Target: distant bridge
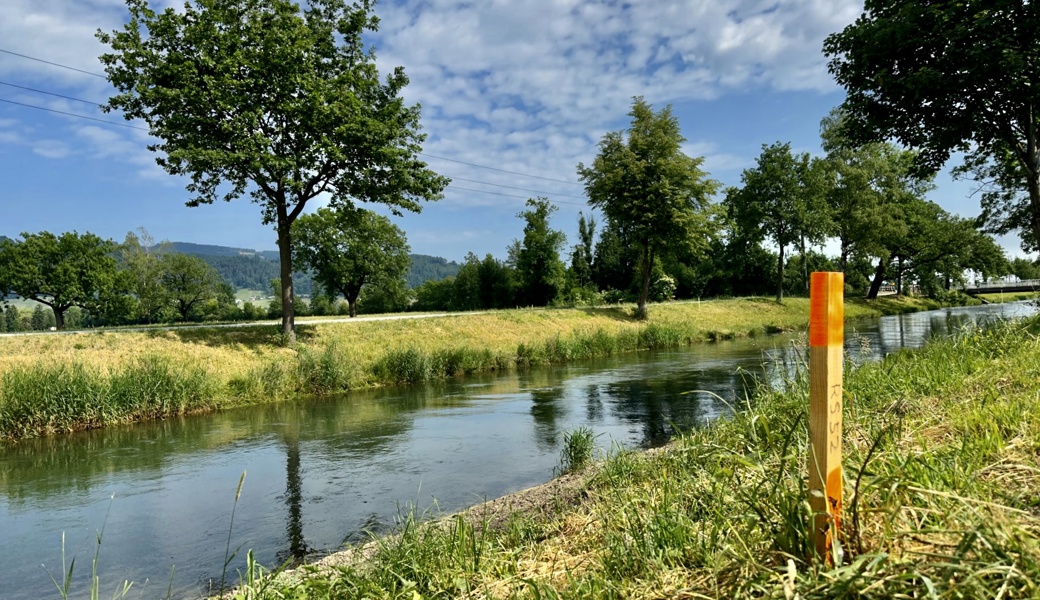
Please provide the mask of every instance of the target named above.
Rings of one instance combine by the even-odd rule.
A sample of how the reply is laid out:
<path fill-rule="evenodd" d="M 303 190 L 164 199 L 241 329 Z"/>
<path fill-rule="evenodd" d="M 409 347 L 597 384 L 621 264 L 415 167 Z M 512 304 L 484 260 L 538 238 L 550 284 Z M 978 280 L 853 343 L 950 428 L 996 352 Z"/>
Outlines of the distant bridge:
<path fill-rule="evenodd" d="M 961 290 L 968 295 L 1002 293 L 1010 293 L 1033 292 L 1040 291 L 1040 279 L 1034 279 L 1030 280 L 1023 280 L 1016 282 L 996 282 L 982 283 L 971 286 L 966 286 Z"/>

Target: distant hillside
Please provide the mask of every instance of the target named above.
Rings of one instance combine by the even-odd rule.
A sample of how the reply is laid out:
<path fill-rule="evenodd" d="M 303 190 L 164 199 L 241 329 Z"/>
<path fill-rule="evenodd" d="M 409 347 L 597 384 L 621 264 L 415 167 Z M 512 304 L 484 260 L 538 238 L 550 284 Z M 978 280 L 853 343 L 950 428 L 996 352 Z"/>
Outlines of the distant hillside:
<path fill-rule="evenodd" d="M 255 250 L 214 245 L 200 244 L 180 242 L 168 242 L 169 247 L 174 251 L 179 253 L 196 255 L 201 256 L 254 256 L 262 253 Z M 277 252 L 274 252 L 274 260 L 277 260 Z"/>
<path fill-rule="evenodd" d="M 416 254 L 410 254 L 411 265 L 406 277 L 407 285 L 413 289 L 425 282 L 431 280 L 438 281 L 450 276 L 454 276 L 459 272 L 461 265 L 453 261 L 449 261 L 440 257 Z"/>
<path fill-rule="evenodd" d="M 254 289 L 267 292 L 270 288 L 270 280 L 279 278 L 278 251 L 263 251 L 214 245 L 177 242 L 169 242 L 170 246 L 174 251 L 198 256 L 214 267 L 235 289 Z M 461 267 L 458 263 L 434 256 L 411 254 L 411 266 L 406 276 L 407 286 L 414 288 L 429 280 L 440 280 L 456 274 Z M 308 273 L 294 273 L 294 286 L 298 295 L 311 295 L 313 287 L 313 283 Z"/>

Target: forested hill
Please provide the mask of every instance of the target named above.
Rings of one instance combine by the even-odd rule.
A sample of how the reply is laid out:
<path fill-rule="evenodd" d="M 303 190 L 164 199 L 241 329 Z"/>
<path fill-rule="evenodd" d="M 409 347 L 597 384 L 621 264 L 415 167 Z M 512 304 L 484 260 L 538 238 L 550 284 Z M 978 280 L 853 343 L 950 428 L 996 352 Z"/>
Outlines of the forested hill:
<path fill-rule="evenodd" d="M 223 246 L 176 242 L 169 242 L 170 247 L 175 251 L 198 256 L 214 267 L 227 281 L 237 289 L 269 290 L 271 279 L 279 279 L 278 256 L 276 251 L 261 251 Z M 411 254 L 411 268 L 406 276 L 408 286 L 413 288 L 429 280 L 440 280 L 456 274 L 461 267 L 458 263 L 434 256 Z M 294 286 L 299 295 L 310 295 L 312 291 L 312 283 L 310 275 L 305 273 L 294 273 Z"/>
<path fill-rule="evenodd" d="M 417 254 L 410 254 L 411 263 L 410 268 L 406 276 L 407 286 L 414 289 L 425 282 L 431 280 L 438 281 L 450 276 L 454 276 L 459 272 L 461 265 L 455 262 L 439 257 Z"/>

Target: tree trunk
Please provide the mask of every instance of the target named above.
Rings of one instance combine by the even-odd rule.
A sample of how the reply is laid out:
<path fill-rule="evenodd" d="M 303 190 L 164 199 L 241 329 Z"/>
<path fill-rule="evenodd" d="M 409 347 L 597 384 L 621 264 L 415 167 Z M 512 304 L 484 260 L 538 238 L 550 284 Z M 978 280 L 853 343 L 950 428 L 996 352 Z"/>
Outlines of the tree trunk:
<path fill-rule="evenodd" d="M 649 244 L 644 247 L 642 271 L 642 288 L 640 294 L 637 310 L 637 318 L 643 320 L 647 319 L 648 315 L 647 303 L 648 303 L 649 290 L 652 268 L 652 256 Z"/>
<path fill-rule="evenodd" d="M 282 332 L 287 344 L 291 346 L 295 344 L 295 330 L 294 317 L 292 269 L 291 242 L 290 232 L 291 222 L 288 217 L 284 203 L 280 203 L 277 209 L 278 215 L 278 246 L 279 250 L 282 311 Z"/>
<path fill-rule="evenodd" d="M 848 244 L 845 240 L 841 240 L 841 246 L 840 269 L 843 273 L 847 272 L 848 256 Z"/>
<path fill-rule="evenodd" d="M 903 261 L 902 257 L 898 257 L 897 260 L 896 285 L 896 294 L 901 296 L 903 293 Z"/>
<path fill-rule="evenodd" d="M 866 297 L 867 300 L 872 300 L 876 299 L 882 283 L 886 269 L 887 259 L 880 259 L 880 260 Z"/>
<path fill-rule="evenodd" d="M 51 306 L 54 315 L 55 321 L 55 326 L 57 330 L 63 330 L 65 327 L 65 323 L 64 314 L 68 307 L 62 308 L 56 305 Z"/>
<path fill-rule="evenodd" d="M 783 300 L 783 290 L 784 268 L 784 246 L 781 244 L 779 248 L 777 273 L 778 277 L 777 288 L 776 301 L 779 305 Z"/>
<path fill-rule="evenodd" d="M 1027 187 L 1030 200 L 1031 210 L 1031 217 L 1030 221 L 1036 247 L 1040 249 L 1040 173 L 1035 171 L 1027 178 L 1028 182 Z"/>
<path fill-rule="evenodd" d="M 352 319 L 357 316 L 357 301 L 356 297 L 352 299 L 348 299 L 349 315 Z"/>
<path fill-rule="evenodd" d="M 807 261 L 807 254 L 806 249 L 805 238 L 803 235 L 800 239 L 800 248 L 802 261 L 803 281 L 804 288 L 808 294 L 810 288 L 809 271 L 809 267 Z"/>

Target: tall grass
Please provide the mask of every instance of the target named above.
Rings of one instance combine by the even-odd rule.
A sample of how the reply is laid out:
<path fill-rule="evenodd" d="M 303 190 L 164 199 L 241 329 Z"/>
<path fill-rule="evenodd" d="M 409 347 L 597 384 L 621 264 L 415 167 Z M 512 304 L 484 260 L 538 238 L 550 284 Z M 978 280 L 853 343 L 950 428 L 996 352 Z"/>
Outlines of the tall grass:
<path fill-rule="evenodd" d="M 1040 596 L 1040 344 L 1040 320 L 969 331 L 916 352 L 903 352 L 847 372 L 845 382 L 845 517 L 838 535 L 833 568 L 825 568 L 813 558 L 806 481 L 808 381 L 801 372 L 780 385 L 758 388 L 733 417 L 687 433 L 661 453 L 618 451 L 585 477 L 585 498 L 555 513 L 518 516 L 499 529 L 457 518 L 448 525 L 405 522 L 399 534 L 383 540 L 368 559 L 359 553 L 351 563 L 275 583 L 262 598 L 442 598 L 468 596 L 495 598 L 1035 598 Z"/>
<path fill-rule="evenodd" d="M 64 432 L 89 427 L 182 414 L 209 408 L 213 392 L 212 381 L 201 368 L 173 368 L 164 357 L 153 356 L 142 358 L 109 374 L 77 363 L 63 364 L 38 364 L 13 369 L 0 375 L 0 435 L 8 437 Z"/>

